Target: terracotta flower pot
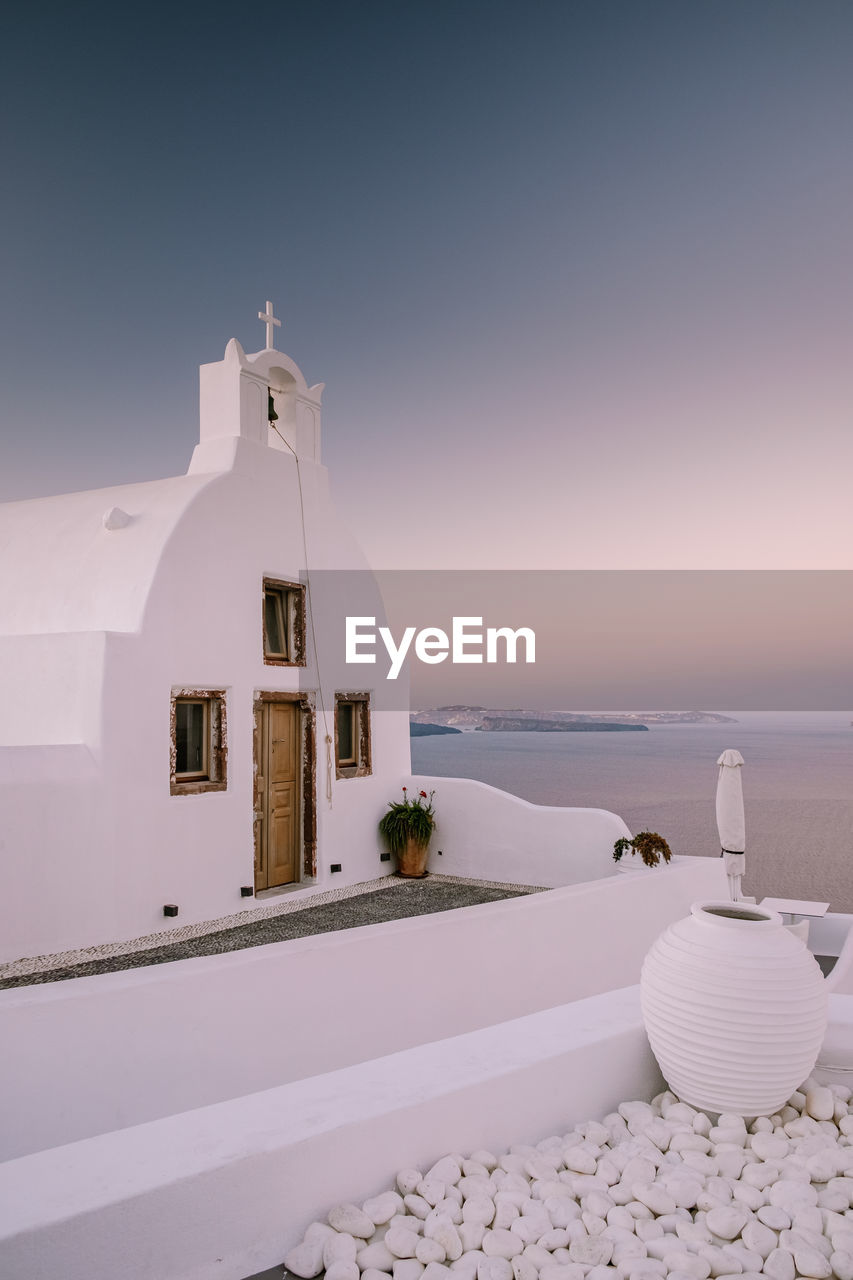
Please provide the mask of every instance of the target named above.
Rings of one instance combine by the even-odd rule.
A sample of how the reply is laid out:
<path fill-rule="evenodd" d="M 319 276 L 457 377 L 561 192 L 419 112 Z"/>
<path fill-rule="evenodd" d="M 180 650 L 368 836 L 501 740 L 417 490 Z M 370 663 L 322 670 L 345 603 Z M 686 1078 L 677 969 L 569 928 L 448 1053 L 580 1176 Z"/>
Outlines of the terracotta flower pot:
<path fill-rule="evenodd" d="M 408 837 L 405 846 L 397 855 L 399 875 L 408 878 L 422 878 L 427 875 L 428 841 L 425 843 L 417 841 L 413 837 Z"/>
<path fill-rule="evenodd" d="M 808 949 L 783 926 L 780 915 L 764 908 L 734 902 L 704 902 L 693 905 L 690 916 L 670 926 L 654 943 L 644 962 L 640 985 L 643 1016 L 650 1043 L 667 1084 L 680 1099 L 699 1109 L 751 1116 L 767 1115 L 779 1110 L 813 1068 L 822 1042 L 827 1020 L 827 996 L 820 968 Z"/>

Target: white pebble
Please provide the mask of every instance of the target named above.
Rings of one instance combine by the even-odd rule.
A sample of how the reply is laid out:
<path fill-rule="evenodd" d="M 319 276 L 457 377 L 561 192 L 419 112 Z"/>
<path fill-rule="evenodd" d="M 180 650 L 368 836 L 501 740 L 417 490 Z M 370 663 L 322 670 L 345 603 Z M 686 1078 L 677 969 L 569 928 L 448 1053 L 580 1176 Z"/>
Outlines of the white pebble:
<path fill-rule="evenodd" d="M 732 1149 L 724 1148 L 718 1144 L 715 1154 L 719 1175 L 729 1179 L 738 1179 L 746 1163 L 746 1153 L 740 1148 Z"/>
<path fill-rule="evenodd" d="M 437 1161 L 425 1174 L 425 1180 L 434 1179 L 450 1185 L 455 1185 L 462 1175 L 461 1165 L 454 1157 L 448 1155 Z"/>
<path fill-rule="evenodd" d="M 311 1223 L 304 1233 L 303 1239 L 305 1243 L 315 1240 L 320 1240 L 324 1241 L 336 1234 L 334 1229 L 326 1222 L 315 1221 Z"/>
<path fill-rule="evenodd" d="M 778 1238 L 775 1232 L 769 1227 L 754 1219 L 745 1225 L 742 1232 L 742 1239 L 747 1248 L 761 1255 L 765 1260 L 778 1244 Z"/>
<path fill-rule="evenodd" d="M 400 1260 L 395 1261 L 392 1274 L 394 1280 L 419 1280 L 424 1270 L 424 1265 L 413 1258 Z"/>
<path fill-rule="evenodd" d="M 519 1216 L 520 1211 L 517 1205 L 508 1201 L 502 1201 L 496 1204 L 496 1210 L 495 1217 L 492 1224 L 493 1229 L 508 1229 Z"/>
<path fill-rule="evenodd" d="M 746 1145 L 748 1136 L 744 1128 L 734 1129 L 736 1128 L 724 1129 L 717 1126 L 712 1127 L 708 1136 L 711 1142 L 715 1144 L 720 1144 L 735 1145 L 741 1147 Z"/>
<path fill-rule="evenodd" d="M 384 1240 L 385 1246 L 396 1259 L 405 1259 L 414 1258 L 419 1238 L 418 1234 L 406 1228 L 392 1226 L 386 1233 Z"/>
<path fill-rule="evenodd" d="M 574 1147 L 565 1151 L 563 1159 L 566 1169 L 580 1174 L 593 1175 L 596 1170 L 596 1159 L 587 1151 L 578 1147 Z"/>
<path fill-rule="evenodd" d="M 791 1213 L 795 1213 L 797 1209 L 816 1204 L 817 1200 L 817 1191 L 808 1183 L 783 1179 L 773 1183 L 768 1192 L 769 1203 L 775 1206 L 780 1207 Z"/>
<path fill-rule="evenodd" d="M 753 1212 L 757 1211 L 765 1202 L 765 1193 L 740 1180 L 732 1183 L 733 1200 Z"/>
<path fill-rule="evenodd" d="M 853 1254 L 845 1251 L 834 1251 L 831 1256 L 830 1263 L 833 1272 L 838 1280 L 853 1280 Z"/>
<path fill-rule="evenodd" d="M 360 1238 L 357 1244 L 355 1237 L 348 1233 L 338 1232 L 333 1236 L 325 1241 L 323 1249 L 323 1262 L 326 1269 L 330 1268 L 335 1262 L 354 1262 L 360 1247 L 365 1243 Z"/>
<path fill-rule="evenodd" d="M 413 1193 L 418 1185 L 422 1180 L 422 1175 L 420 1171 L 411 1168 L 399 1171 L 396 1176 L 396 1183 L 400 1194 L 404 1196 Z"/>
<path fill-rule="evenodd" d="M 457 1260 L 462 1254 L 463 1250 L 461 1238 L 455 1224 L 450 1220 L 442 1215 L 431 1216 L 425 1224 L 424 1235 L 439 1242 L 445 1250 L 447 1259 L 452 1262 Z"/>
<path fill-rule="evenodd" d="M 796 1269 L 793 1255 L 786 1249 L 779 1247 L 772 1251 L 765 1260 L 763 1269 L 764 1273 L 774 1280 L 794 1280 Z"/>
<path fill-rule="evenodd" d="M 460 1178 L 457 1185 L 464 1199 L 475 1195 L 492 1197 L 498 1189 L 493 1177 L 473 1176 L 464 1176 Z"/>
<path fill-rule="evenodd" d="M 649 1183 L 635 1183 L 632 1188 L 635 1200 L 646 1206 L 654 1215 L 673 1213 L 677 1206 L 675 1200 L 663 1187 Z"/>
<path fill-rule="evenodd" d="M 435 1239 L 428 1237 L 419 1238 L 415 1250 L 415 1258 L 426 1265 L 432 1262 L 443 1263 L 447 1256 L 444 1247 Z"/>
<path fill-rule="evenodd" d="M 387 1225 L 386 1232 L 386 1238 L 388 1228 L 395 1228 L 400 1227 L 416 1234 L 420 1234 L 423 1229 L 423 1220 L 419 1219 L 407 1214 L 404 1209 L 401 1213 L 394 1216 Z"/>
<path fill-rule="evenodd" d="M 450 1268 L 437 1261 L 431 1259 L 426 1265 L 422 1275 L 421 1280 L 446 1280 L 450 1275 Z"/>
<path fill-rule="evenodd" d="M 473 1222 L 464 1222 L 457 1227 L 463 1248 L 462 1258 L 465 1254 L 475 1251 L 480 1251 L 486 1228 L 484 1224 Z"/>
<path fill-rule="evenodd" d="M 350 1261 L 345 1261 L 339 1260 L 326 1267 L 325 1272 L 326 1280 L 359 1280 L 360 1276 L 360 1271 L 358 1265 L 354 1260 Z"/>
<path fill-rule="evenodd" d="M 538 1280 L 538 1270 L 534 1264 L 526 1257 L 522 1254 L 513 1258 L 511 1263 L 514 1280 Z"/>
<path fill-rule="evenodd" d="M 513 1280 L 513 1272 L 511 1264 L 506 1258 L 493 1256 L 484 1258 L 478 1263 L 477 1274 L 477 1280 Z"/>
<path fill-rule="evenodd" d="M 760 1222 L 774 1230 L 779 1231 L 790 1228 L 791 1224 L 790 1215 L 784 1210 L 776 1206 L 766 1205 L 759 1208 L 756 1215 Z"/>
<path fill-rule="evenodd" d="M 486 1226 L 490 1225 L 495 1216 L 496 1208 L 494 1201 L 485 1195 L 473 1195 L 465 1201 L 462 1207 L 463 1222 L 478 1223 Z"/>
<path fill-rule="evenodd" d="M 537 1242 L 539 1246 L 551 1252 L 561 1247 L 565 1248 L 569 1245 L 571 1238 L 568 1233 L 567 1229 L 554 1228 L 544 1233 Z"/>
<path fill-rule="evenodd" d="M 835 1106 L 835 1099 L 830 1089 L 825 1087 L 817 1087 L 806 1092 L 805 1109 L 809 1116 L 818 1121 L 827 1121 L 832 1120 Z"/>
<path fill-rule="evenodd" d="M 584 1272 L 579 1265 L 560 1263 L 551 1263 L 540 1269 L 539 1280 L 584 1280 Z"/>
<path fill-rule="evenodd" d="M 450 1271 L 457 1280 L 476 1280 L 479 1263 L 484 1260 L 485 1256 L 478 1249 L 464 1254 L 450 1265 Z"/>
<path fill-rule="evenodd" d="M 812 1280 L 827 1280 L 832 1274 L 832 1268 L 829 1262 L 819 1250 L 806 1246 L 802 1246 L 794 1251 L 794 1260 L 796 1269 L 800 1276 L 808 1277 Z"/>
<path fill-rule="evenodd" d="M 336 1231 L 365 1239 L 372 1236 L 376 1225 L 368 1215 L 355 1204 L 346 1203 L 336 1205 L 329 1211 L 328 1218 L 329 1223 Z"/>
<path fill-rule="evenodd" d="M 523 1215 L 515 1219 L 509 1229 L 521 1239 L 524 1244 L 534 1243 L 538 1241 L 540 1237 L 550 1230 L 552 1225 L 550 1219 L 546 1214 L 541 1217 L 533 1215 Z"/>
<path fill-rule="evenodd" d="M 366 1200 L 362 1206 L 363 1212 L 378 1226 L 389 1222 L 392 1217 L 403 1208 L 403 1199 L 397 1192 L 389 1191 Z"/>
<path fill-rule="evenodd" d="M 284 1259 L 286 1269 L 303 1280 L 313 1280 L 323 1269 L 323 1254 L 324 1240 L 321 1238 L 304 1241 L 289 1252 Z"/>
<path fill-rule="evenodd" d="M 421 1196 L 417 1194 L 409 1194 L 404 1196 L 404 1205 L 408 1213 L 423 1220 L 427 1217 L 432 1210 L 433 1206 Z"/>
<path fill-rule="evenodd" d="M 614 1246 L 612 1242 L 600 1235 L 572 1241 L 569 1247 L 569 1253 L 573 1262 L 590 1266 L 607 1265 L 611 1260 L 613 1254 Z"/>
<path fill-rule="evenodd" d="M 709 1211 L 706 1217 L 706 1224 L 712 1234 L 727 1240 L 733 1240 L 739 1236 L 749 1220 L 749 1213 L 736 1207 L 719 1206 Z"/>
<path fill-rule="evenodd" d="M 710 1262 L 710 1274 L 715 1280 L 725 1274 L 742 1271 L 741 1263 L 734 1257 L 722 1248 L 712 1245 L 702 1245 L 699 1250 L 700 1256 L 704 1257 Z"/>
<path fill-rule="evenodd" d="M 839 1172 L 838 1163 L 838 1155 L 834 1147 L 830 1147 L 816 1153 L 807 1159 L 806 1164 L 811 1180 L 817 1183 L 826 1183 Z"/>
<path fill-rule="evenodd" d="M 790 1149 L 790 1144 L 787 1138 L 783 1136 L 778 1136 L 773 1133 L 760 1132 L 752 1135 L 750 1141 L 751 1148 L 761 1161 L 770 1161 L 782 1158 L 787 1155 Z"/>
<path fill-rule="evenodd" d="M 706 1280 L 710 1276 L 711 1268 L 709 1260 L 693 1253 L 678 1253 L 676 1256 L 675 1252 L 665 1255 L 664 1260 L 670 1271 L 675 1269 L 691 1277 L 691 1280 Z"/>
<path fill-rule="evenodd" d="M 358 1253 L 356 1260 L 362 1272 L 369 1270 L 377 1270 L 381 1272 L 392 1272 L 394 1257 L 384 1240 L 368 1244 Z"/>
<path fill-rule="evenodd" d="M 647 1249 L 641 1240 L 634 1237 L 626 1240 L 621 1240 L 614 1243 L 613 1262 L 618 1266 L 623 1262 L 632 1258 L 647 1258 Z"/>
<path fill-rule="evenodd" d="M 437 1179 L 427 1177 L 420 1182 L 415 1190 L 415 1194 L 420 1195 L 433 1209 L 445 1196 L 445 1183 Z"/>

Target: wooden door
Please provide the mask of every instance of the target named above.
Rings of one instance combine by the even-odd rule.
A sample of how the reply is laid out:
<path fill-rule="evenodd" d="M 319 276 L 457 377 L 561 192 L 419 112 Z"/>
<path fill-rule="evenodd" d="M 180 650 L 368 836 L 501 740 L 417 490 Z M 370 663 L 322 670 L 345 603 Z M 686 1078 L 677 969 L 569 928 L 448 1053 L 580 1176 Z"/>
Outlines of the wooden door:
<path fill-rule="evenodd" d="M 301 836 L 300 753 L 300 710 L 294 703 L 262 703 L 257 709 L 255 735 L 256 790 L 255 803 L 255 891 L 295 882 L 299 877 Z"/>

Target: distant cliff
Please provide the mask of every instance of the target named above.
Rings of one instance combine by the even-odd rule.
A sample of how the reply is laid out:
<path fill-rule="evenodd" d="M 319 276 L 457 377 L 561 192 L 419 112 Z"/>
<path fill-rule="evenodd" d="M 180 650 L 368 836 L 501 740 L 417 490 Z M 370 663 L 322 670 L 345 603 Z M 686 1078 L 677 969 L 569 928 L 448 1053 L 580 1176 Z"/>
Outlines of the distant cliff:
<path fill-rule="evenodd" d="M 721 714 L 701 711 L 631 713 L 576 713 L 550 710 L 496 709 L 473 705 L 458 704 L 412 713 L 410 722 L 452 727 L 467 730 L 484 728 L 485 719 L 517 720 L 551 722 L 567 727 L 589 725 L 599 729 L 603 726 L 642 727 L 663 724 L 718 724 L 737 723 L 734 719 Z M 527 724 L 523 727 L 529 730 L 533 727 Z"/>
<path fill-rule="evenodd" d="M 613 731 L 649 731 L 646 724 L 587 720 L 564 720 L 542 719 L 527 716 L 515 717 L 485 715 L 478 729 L 484 732 L 588 732 Z"/>
<path fill-rule="evenodd" d="M 463 730 L 450 726 L 424 722 L 418 722 L 412 721 L 410 724 L 410 737 L 417 737 L 454 734 L 461 734 Z"/>

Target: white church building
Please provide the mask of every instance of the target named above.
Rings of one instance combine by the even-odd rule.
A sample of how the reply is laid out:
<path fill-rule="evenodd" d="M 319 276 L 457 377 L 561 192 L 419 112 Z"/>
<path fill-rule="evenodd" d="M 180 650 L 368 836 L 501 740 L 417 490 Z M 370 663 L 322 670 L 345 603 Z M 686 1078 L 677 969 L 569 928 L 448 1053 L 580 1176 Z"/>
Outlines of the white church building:
<path fill-rule="evenodd" d="M 0 788 L 3 892 L 0 896 L 0 963 L 131 940 L 257 910 L 271 896 L 355 885 L 392 872 L 377 831 L 377 820 L 411 774 L 407 709 L 378 666 L 346 666 L 342 632 L 310 593 L 327 569 L 363 594 L 346 611 L 375 616 L 382 608 L 366 562 L 333 504 L 321 455 L 321 384 L 309 387 L 295 362 L 273 348 L 274 315 L 266 304 L 267 347 L 251 356 L 232 338 L 223 359 L 200 369 L 200 438 L 184 476 L 0 506 Z M 527 863 L 527 883 L 563 883 L 609 873 L 609 851 L 626 828 L 616 816 L 592 810 L 543 810 L 475 782 L 440 780 L 442 871 L 469 874 L 484 850 L 494 879 L 519 880 L 519 850 L 546 857 L 545 864 Z M 557 848 L 561 869 L 555 882 L 548 857 Z"/>
<path fill-rule="evenodd" d="M 221 360 L 200 370 L 200 439 L 184 476 L 6 505 L 0 508 L 0 743 L 3 826 L 3 960 L 145 935 L 167 926 L 227 916 L 264 891 L 323 883 L 336 850 L 338 885 L 382 874 L 376 820 L 399 781 L 411 771 L 406 713 L 380 711 L 369 688 L 351 689 L 320 638 L 320 689 L 306 569 L 366 569 L 365 562 L 332 504 L 320 450 L 322 385 L 308 387 L 296 363 L 271 347 L 248 358 L 234 339 Z"/>

